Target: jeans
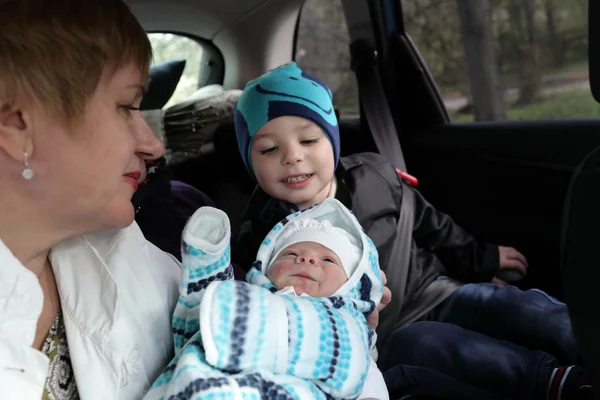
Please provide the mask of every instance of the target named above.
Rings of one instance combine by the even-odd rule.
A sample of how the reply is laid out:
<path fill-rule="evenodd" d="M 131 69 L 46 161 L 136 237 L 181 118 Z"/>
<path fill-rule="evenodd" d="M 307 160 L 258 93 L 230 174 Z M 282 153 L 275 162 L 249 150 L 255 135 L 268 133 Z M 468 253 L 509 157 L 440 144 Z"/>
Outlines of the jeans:
<path fill-rule="evenodd" d="M 545 398 L 551 373 L 557 366 L 576 364 L 578 359 L 577 345 L 572 330 L 566 305 L 539 290 L 522 291 L 515 287 L 481 283 L 464 285 L 433 310 L 420 321 L 395 331 L 385 343 L 379 356 L 379 367 L 383 372 L 390 392 L 405 391 L 418 388 L 463 399 L 526 399 Z"/>

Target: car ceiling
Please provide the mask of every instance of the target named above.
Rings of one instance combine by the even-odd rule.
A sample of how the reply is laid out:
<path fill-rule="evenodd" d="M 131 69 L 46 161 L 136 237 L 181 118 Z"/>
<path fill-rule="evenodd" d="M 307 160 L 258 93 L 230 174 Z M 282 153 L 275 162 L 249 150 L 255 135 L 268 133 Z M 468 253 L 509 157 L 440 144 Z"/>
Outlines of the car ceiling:
<path fill-rule="evenodd" d="M 205 39 L 213 40 L 217 34 L 258 9 L 272 2 L 271 0 L 219 0 L 215 1 L 197 0 L 129 0 L 128 3 L 142 22 L 148 31 L 183 31 Z"/>
<path fill-rule="evenodd" d="M 150 32 L 165 32 L 182 33 L 211 41 L 222 53 L 225 63 L 225 71 L 224 86 L 228 88 L 238 88 L 267 70 L 292 60 L 295 29 L 299 13 L 304 0 L 126 0 L 146 30 Z"/>

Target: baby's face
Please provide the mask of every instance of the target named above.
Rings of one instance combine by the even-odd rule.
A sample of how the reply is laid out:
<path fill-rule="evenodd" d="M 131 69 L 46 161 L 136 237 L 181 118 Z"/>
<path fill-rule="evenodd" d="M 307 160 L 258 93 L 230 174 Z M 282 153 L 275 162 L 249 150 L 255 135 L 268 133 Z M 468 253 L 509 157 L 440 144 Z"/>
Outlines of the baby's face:
<path fill-rule="evenodd" d="M 290 246 L 283 250 L 267 272 L 267 276 L 279 291 L 287 286 L 293 286 L 298 295 L 304 293 L 314 297 L 325 297 L 333 295 L 348 279 L 342 264 L 334 252 L 319 244 L 311 242 L 302 242 Z"/>

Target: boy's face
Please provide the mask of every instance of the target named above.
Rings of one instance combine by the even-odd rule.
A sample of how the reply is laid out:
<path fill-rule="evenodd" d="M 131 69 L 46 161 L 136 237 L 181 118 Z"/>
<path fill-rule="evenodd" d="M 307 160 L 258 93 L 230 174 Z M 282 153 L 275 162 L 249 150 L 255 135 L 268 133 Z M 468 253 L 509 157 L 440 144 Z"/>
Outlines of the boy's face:
<path fill-rule="evenodd" d="M 287 286 L 293 286 L 298 295 L 305 293 L 313 297 L 325 297 L 333 295 L 347 280 L 346 273 L 341 262 L 334 252 L 319 244 L 311 242 L 301 242 L 290 246 L 283 250 L 267 272 L 267 276 L 279 291 Z"/>
<path fill-rule="evenodd" d="M 250 152 L 251 164 L 258 183 L 265 192 L 274 198 L 294 204 L 303 209 L 323 201 L 329 193 L 334 172 L 334 157 L 332 144 L 319 126 L 306 119 L 293 116 L 285 116 L 271 120 L 260 128 L 253 141 Z"/>

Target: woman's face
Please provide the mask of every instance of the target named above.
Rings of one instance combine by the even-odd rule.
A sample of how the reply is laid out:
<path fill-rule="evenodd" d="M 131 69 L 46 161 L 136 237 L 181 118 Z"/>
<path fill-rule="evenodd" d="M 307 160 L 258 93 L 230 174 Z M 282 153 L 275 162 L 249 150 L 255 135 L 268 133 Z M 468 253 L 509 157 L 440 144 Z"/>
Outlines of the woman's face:
<path fill-rule="evenodd" d="M 44 212 L 51 212 L 57 229 L 63 228 L 79 234 L 106 228 L 127 226 L 134 220 L 134 213 L 130 198 L 147 175 L 144 160 L 158 158 L 163 154 L 163 146 L 146 123 L 138 110 L 131 110 L 140 106 L 143 89 L 142 75 L 139 67 L 133 63 L 122 67 L 112 74 L 108 70 L 103 74 L 96 90 L 88 101 L 84 114 L 72 127 L 40 111 L 32 114 L 33 131 L 32 152 L 29 164 L 35 174 L 30 183 L 32 193 L 39 197 Z"/>

